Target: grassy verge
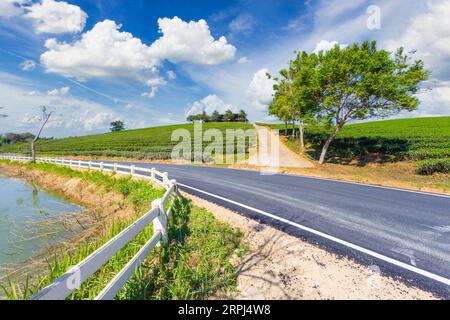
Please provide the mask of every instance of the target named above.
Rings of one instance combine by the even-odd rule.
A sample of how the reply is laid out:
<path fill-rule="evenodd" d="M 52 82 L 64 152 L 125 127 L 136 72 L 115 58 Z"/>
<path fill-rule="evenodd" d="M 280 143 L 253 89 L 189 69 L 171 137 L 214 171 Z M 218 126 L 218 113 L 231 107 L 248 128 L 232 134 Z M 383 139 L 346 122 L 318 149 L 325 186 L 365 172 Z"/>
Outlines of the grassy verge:
<path fill-rule="evenodd" d="M 242 235 L 239 231 L 217 221 L 210 212 L 193 206 L 186 199 L 178 199 L 175 204 L 172 217 L 169 222 L 169 245 L 155 249 L 142 266 L 135 273 L 118 295 L 116 299 L 204 299 L 214 295 L 226 295 L 235 288 L 237 268 L 230 263 L 231 257 L 244 251 L 241 241 Z M 7 299 L 27 299 L 85 258 L 125 228 L 137 218 L 137 216 L 126 221 L 111 221 L 97 237 L 78 245 L 73 252 L 58 252 L 47 261 L 48 268 L 44 273 L 22 281 L 11 279 L 3 289 Z M 129 177 L 118 178 L 97 171 L 78 171 L 50 164 L 37 164 L 2 161 L 8 165 L 43 171 L 49 174 L 85 180 L 107 191 L 114 191 L 126 196 L 137 212 L 143 213 L 150 207 L 153 200 L 162 196 L 164 190 L 155 189 L 143 181 L 133 180 Z M 101 290 L 139 250 L 152 235 L 152 227 L 149 226 L 84 283 L 81 288 L 72 294 L 68 299 L 93 299 Z"/>

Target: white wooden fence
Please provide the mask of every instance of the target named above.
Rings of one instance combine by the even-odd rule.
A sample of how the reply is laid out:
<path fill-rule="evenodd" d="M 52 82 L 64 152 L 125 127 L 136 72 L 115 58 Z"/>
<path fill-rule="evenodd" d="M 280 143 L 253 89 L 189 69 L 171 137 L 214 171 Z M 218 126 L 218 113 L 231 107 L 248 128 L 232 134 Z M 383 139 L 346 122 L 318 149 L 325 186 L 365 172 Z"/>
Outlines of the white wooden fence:
<path fill-rule="evenodd" d="M 36 162 L 57 164 L 70 167 L 130 174 L 137 177 L 148 179 L 164 187 L 167 191 L 161 199 L 153 200 L 152 209 L 77 265 L 68 271 L 34 296 L 31 300 L 62 300 L 66 298 L 91 276 L 105 264 L 121 249 L 141 232 L 145 228 L 153 222 L 153 236 L 127 264 L 106 286 L 95 300 L 112 300 L 139 266 L 146 258 L 156 245 L 167 244 L 167 223 L 172 210 L 173 202 L 179 195 L 177 184 L 175 180 L 169 180 L 167 173 L 162 173 L 153 168 L 151 169 L 133 166 L 120 165 L 116 163 L 97 162 L 68 159 L 48 158 L 36 158 Z M 0 159 L 6 159 L 16 161 L 31 161 L 32 157 L 25 157 L 10 155 L 0 155 Z"/>

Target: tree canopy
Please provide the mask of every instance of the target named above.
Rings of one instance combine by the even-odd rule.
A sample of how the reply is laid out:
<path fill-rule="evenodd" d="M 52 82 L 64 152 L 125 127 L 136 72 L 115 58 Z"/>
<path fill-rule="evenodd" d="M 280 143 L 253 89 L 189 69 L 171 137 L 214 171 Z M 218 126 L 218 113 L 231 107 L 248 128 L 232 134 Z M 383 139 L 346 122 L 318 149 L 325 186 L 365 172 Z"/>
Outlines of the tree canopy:
<path fill-rule="evenodd" d="M 235 113 L 231 110 L 227 110 L 224 114 L 219 113 L 218 111 L 214 111 L 210 116 L 204 110 L 202 113 L 195 115 L 190 115 L 186 118 L 188 122 L 195 122 L 197 121 L 206 123 L 209 122 L 248 122 L 247 113 L 242 109 L 239 113 Z"/>
<path fill-rule="evenodd" d="M 305 52 L 297 53 L 296 58 L 289 63 L 289 68 L 280 71 L 281 78 L 276 80 L 274 100 L 269 107 L 269 113 L 276 116 L 285 121 L 294 119 L 303 122 L 310 120 L 322 121 L 336 128 L 325 144 L 320 159 L 320 163 L 324 162 L 328 148 L 345 124 L 352 120 L 362 120 L 370 118 L 381 118 L 405 111 L 413 111 L 419 106 L 419 100 L 415 95 L 420 88 L 420 83 L 428 79 L 430 72 L 425 69 L 423 61 L 419 60 L 414 61 L 400 48 L 394 53 L 384 50 L 379 50 L 375 41 L 366 41 L 361 44 L 356 43 L 351 46 L 344 48 L 337 45 L 329 51 L 309 54 Z"/>
<path fill-rule="evenodd" d="M 113 132 L 117 132 L 124 131 L 125 129 L 125 123 L 122 121 L 118 120 L 110 123 L 110 131 Z"/>

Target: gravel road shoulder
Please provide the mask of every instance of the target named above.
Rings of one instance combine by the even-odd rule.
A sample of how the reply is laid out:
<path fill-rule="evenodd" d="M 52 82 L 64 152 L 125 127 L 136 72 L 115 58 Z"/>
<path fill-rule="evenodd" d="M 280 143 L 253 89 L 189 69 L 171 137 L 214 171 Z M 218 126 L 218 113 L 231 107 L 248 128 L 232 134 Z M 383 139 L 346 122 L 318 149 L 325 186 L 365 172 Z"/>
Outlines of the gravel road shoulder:
<path fill-rule="evenodd" d="M 432 294 L 415 287 L 411 287 L 399 281 L 381 274 L 379 268 L 375 266 L 368 267 L 359 264 L 347 258 L 343 258 L 268 226 L 262 224 L 219 206 L 194 196 L 183 194 L 197 206 L 203 207 L 213 213 L 217 219 L 240 229 L 245 235 L 245 240 L 249 248 L 249 253 L 238 261 L 239 271 L 236 299 L 268 299 L 279 300 L 302 299 L 324 299 L 351 300 L 355 299 L 422 300 L 437 299 Z"/>

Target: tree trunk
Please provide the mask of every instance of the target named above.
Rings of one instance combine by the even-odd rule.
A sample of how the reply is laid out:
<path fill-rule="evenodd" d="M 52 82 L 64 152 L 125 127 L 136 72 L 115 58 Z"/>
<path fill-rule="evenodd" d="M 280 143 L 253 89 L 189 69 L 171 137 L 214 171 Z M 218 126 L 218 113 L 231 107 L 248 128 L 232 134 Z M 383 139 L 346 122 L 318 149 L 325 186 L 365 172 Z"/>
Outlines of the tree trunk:
<path fill-rule="evenodd" d="M 304 136 L 304 124 L 302 123 L 300 123 L 299 127 L 300 135 L 299 134 L 300 141 L 300 148 L 301 148 L 300 152 L 303 154 L 305 149 Z"/>
<path fill-rule="evenodd" d="M 285 123 L 285 135 L 287 138 L 288 134 L 288 122 L 287 121 L 283 122 Z"/>
<path fill-rule="evenodd" d="M 321 165 L 325 162 L 325 158 L 328 151 L 329 147 L 338 134 L 342 128 L 342 125 L 338 125 L 335 130 L 334 132 L 326 142 L 322 150 L 322 151 L 319 162 Z"/>
<path fill-rule="evenodd" d="M 295 140 L 296 135 L 295 130 L 295 121 L 292 121 L 292 138 Z"/>
<path fill-rule="evenodd" d="M 31 143 L 31 150 L 32 162 L 35 162 L 36 158 L 35 143 L 36 142 L 34 139 Z"/>

